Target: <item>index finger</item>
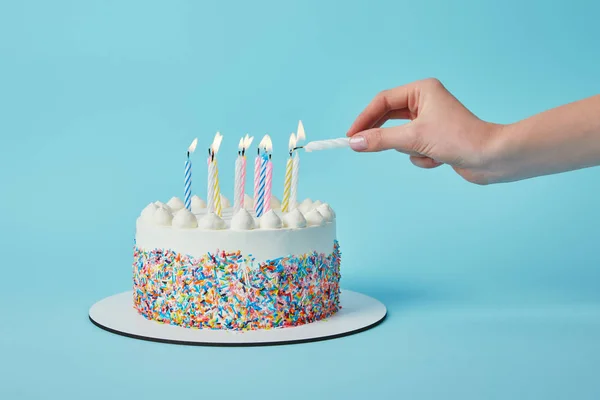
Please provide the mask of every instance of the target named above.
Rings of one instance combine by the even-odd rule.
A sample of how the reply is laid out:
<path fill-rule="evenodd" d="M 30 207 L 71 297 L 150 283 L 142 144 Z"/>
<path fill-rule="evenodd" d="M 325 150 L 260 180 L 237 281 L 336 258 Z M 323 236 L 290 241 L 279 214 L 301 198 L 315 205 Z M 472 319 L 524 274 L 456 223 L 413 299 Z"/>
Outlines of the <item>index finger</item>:
<path fill-rule="evenodd" d="M 347 133 L 347 136 L 352 136 L 357 133 L 364 130 L 373 128 L 382 118 L 393 111 L 409 108 L 411 95 L 415 88 L 415 81 L 413 83 L 380 92 L 374 98 L 358 116 Z"/>

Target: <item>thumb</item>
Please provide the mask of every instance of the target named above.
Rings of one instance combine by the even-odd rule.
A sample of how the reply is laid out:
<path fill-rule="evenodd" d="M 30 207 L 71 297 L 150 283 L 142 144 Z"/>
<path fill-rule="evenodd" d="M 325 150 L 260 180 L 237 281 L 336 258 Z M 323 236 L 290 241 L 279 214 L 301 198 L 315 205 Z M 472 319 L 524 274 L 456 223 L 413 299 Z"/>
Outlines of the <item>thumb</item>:
<path fill-rule="evenodd" d="M 414 127 L 415 121 L 403 125 L 387 128 L 379 128 L 371 129 L 356 133 L 351 137 L 349 142 L 352 149 L 359 152 L 378 152 L 384 150 L 394 149 L 407 154 L 414 153 L 415 143 Z"/>

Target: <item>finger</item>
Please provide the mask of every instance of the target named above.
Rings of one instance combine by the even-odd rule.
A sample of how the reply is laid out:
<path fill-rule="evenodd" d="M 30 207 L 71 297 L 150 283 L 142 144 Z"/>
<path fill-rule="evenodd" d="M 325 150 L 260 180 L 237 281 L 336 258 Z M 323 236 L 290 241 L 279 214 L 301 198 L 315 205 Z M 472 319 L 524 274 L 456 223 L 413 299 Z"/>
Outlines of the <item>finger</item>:
<path fill-rule="evenodd" d="M 416 166 L 421 168 L 430 169 L 438 167 L 443 164 L 425 156 L 417 156 L 411 155 L 410 158 L 411 162 Z"/>
<path fill-rule="evenodd" d="M 391 111 L 404 109 L 406 108 L 410 109 L 411 101 L 416 88 L 417 82 L 380 92 L 358 116 L 349 130 L 346 136 L 352 136 L 361 131 L 374 127 L 375 123 Z"/>
<path fill-rule="evenodd" d="M 414 151 L 415 146 L 414 127 L 415 122 L 412 122 L 399 126 L 387 128 L 376 128 L 363 131 L 358 133 L 350 138 L 350 146 L 353 150 L 361 152 L 376 152 L 384 150 L 393 149 L 409 154 Z"/>
<path fill-rule="evenodd" d="M 413 114 L 407 109 L 402 109 L 400 110 L 395 110 L 391 111 L 386 114 L 375 123 L 371 128 L 379 128 L 385 124 L 388 120 L 409 119 L 413 120 Z"/>

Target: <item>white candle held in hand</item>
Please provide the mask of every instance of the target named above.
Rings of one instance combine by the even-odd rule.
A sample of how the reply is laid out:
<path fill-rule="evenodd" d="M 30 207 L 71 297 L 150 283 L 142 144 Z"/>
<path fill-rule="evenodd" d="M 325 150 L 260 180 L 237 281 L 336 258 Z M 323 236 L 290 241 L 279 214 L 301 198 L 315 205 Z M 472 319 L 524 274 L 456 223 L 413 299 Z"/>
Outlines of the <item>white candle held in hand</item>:
<path fill-rule="evenodd" d="M 340 148 L 349 147 L 349 138 L 336 138 L 338 139 L 323 140 L 310 142 L 303 147 L 305 151 L 309 152 L 336 148 Z"/>

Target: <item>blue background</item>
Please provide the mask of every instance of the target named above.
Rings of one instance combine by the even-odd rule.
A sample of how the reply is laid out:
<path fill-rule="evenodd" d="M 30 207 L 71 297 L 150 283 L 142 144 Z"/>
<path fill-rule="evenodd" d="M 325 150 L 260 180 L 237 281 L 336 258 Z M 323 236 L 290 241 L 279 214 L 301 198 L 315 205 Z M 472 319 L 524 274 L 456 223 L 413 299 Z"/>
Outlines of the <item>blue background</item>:
<path fill-rule="evenodd" d="M 196 135 L 201 145 L 194 159 L 194 190 L 205 198 L 205 150 L 217 129 L 226 136 L 219 156 L 224 193 L 231 198 L 234 154 L 241 134 L 271 134 L 275 143 L 275 191 L 281 192 L 287 138 L 302 118 L 309 140 L 343 136 L 357 114 L 379 90 L 435 75 L 479 117 L 504 124 L 552 107 L 600 92 L 597 5 L 584 1 L 332 1 L 16 1 L 0 1 L 0 133 L 1 247 L 0 398 L 145 398 L 318 398 L 503 399 L 508 398 L 599 399 L 600 337 L 599 168 L 482 188 L 463 181 L 447 166 L 431 171 L 416 169 L 405 156 L 394 152 L 364 155 L 342 150 L 302 155 L 300 196 L 326 200 L 336 209 L 343 255 L 343 286 L 375 296 L 389 306 L 389 319 L 375 330 L 332 341 L 286 347 L 233 349 L 174 346 L 133 340 L 101 331 L 87 321 L 87 309 L 98 299 L 130 288 L 130 263 L 135 218 L 148 201 L 182 194 L 184 151 Z"/>

